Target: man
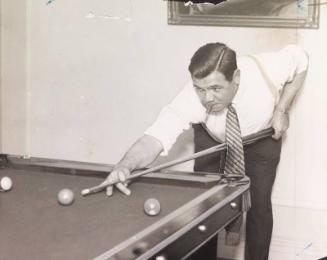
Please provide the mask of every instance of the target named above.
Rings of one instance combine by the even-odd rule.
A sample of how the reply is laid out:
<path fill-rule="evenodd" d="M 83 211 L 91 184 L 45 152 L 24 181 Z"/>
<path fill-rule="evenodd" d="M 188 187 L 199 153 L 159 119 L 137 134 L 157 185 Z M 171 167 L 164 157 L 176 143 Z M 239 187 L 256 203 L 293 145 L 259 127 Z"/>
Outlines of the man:
<path fill-rule="evenodd" d="M 205 128 L 204 132 L 201 127 L 196 127 L 195 132 L 196 150 L 204 149 L 221 142 L 225 141 L 228 117 L 230 110 L 234 110 L 242 137 L 272 126 L 275 131 L 273 138 L 266 138 L 254 144 L 244 147 L 245 172 L 251 179 L 250 191 L 252 202 L 252 206 L 247 215 L 245 260 L 263 260 L 268 258 L 273 222 L 272 217 L 271 194 L 281 150 L 281 137 L 289 126 L 289 119 L 288 112 L 293 100 L 303 83 L 308 65 L 308 58 L 305 52 L 298 46 L 290 45 L 277 52 L 236 58 L 235 52 L 223 43 L 210 43 L 198 49 L 191 59 L 189 69 L 192 79 L 169 105 L 163 108 L 155 123 L 144 134 L 129 150 L 106 179 L 110 181 L 121 181 L 115 186 L 128 196 L 131 192 L 123 183 L 132 171 L 146 167 L 156 159 L 159 154 L 166 155 L 178 136 L 192 124 L 202 124 Z M 227 170 L 221 163 L 225 158 L 218 158 L 215 154 L 195 161 L 195 169 L 216 172 L 222 172 Z M 109 186 L 107 190 L 107 195 L 112 195 L 113 187 Z"/>

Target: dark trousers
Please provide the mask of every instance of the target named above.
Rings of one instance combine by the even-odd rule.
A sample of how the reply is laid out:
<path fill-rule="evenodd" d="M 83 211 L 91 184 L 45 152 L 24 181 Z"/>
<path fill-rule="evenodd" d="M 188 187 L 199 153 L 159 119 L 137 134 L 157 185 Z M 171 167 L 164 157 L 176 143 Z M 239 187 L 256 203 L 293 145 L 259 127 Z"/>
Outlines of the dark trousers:
<path fill-rule="evenodd" d="M 251 180 L 250 192 L 252 208 L 248 211 L 246 221 L 246 235 L 245 260 L 267 260 L 268 258 L 273 225 L 273 220 L 271 198 L 272 189 L 275 179 L 277 166 L 280 160 L 281 144 L 281 140 L 276 141 L 269 136 L 257 142 L 244 147 L 245 166 L 246 174 Z M 202 171 L 216 173 L 223 172 L 225 156 L 225 152 L 221 153 L 215 153 L 195 160 L 194 171 Z M 220 144 L 213 140 L 201 125 L 194 125 L 194 136 L 195 152 Z"/>

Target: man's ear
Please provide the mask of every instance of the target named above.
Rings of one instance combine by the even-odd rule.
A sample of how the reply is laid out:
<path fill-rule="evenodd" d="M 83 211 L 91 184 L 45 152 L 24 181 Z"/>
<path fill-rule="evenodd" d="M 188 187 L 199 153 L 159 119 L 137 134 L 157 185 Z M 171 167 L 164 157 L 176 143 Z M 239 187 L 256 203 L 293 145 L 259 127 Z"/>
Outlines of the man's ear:
<path fill-rule="evenodd" d="M 233 82 L 238 85 L 240 84 L 240 70 L 238 69 L 236 69 L 233 74 Z"/>

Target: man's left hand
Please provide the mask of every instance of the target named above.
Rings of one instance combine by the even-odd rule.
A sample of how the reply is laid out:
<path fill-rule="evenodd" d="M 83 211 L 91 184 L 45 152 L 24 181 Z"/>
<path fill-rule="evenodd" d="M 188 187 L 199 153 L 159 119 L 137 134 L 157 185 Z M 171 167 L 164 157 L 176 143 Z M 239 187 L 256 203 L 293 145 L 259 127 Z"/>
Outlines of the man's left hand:
<path fill-rule="evenodd" d="M 287 112 L 276 109 L 274 112 L 272 120 L 272 127 L 274 128 L 275 132 L 273 136 L 272 137 L 277 140 L 284 134 L 289 127 L 289 116 Z"/>

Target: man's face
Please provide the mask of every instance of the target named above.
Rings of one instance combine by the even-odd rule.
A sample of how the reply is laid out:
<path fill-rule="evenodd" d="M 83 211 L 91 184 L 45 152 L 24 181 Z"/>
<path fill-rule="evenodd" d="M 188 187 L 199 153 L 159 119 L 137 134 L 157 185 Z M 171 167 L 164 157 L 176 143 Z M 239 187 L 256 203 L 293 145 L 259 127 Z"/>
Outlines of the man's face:
<path fill-rule="evenodd" d="M 212 114 L 217 113 L 225 108 L 230 105 L 239 85 L 239 69 L 234 74 L 232 81 L 228 81 L 225 77 L 221 72 L 215 71 L 210 74 L 204 78 L 200 79 L 193 77 L 193 85 L 199 97 L 202 104 L 206 109 L 208 113 Z"/>

